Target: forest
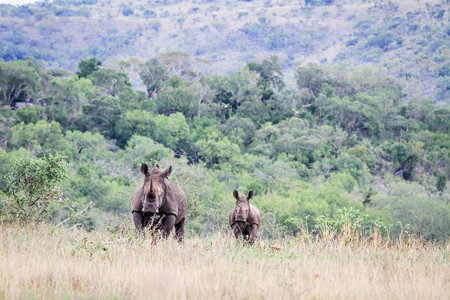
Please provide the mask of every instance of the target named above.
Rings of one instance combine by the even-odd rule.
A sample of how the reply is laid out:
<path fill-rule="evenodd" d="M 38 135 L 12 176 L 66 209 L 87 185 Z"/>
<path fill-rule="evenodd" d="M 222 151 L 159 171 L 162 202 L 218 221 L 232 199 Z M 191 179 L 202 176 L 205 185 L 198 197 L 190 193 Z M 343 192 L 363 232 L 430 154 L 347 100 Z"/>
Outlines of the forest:
<path fill-rule="evenodd" d="M 436 106 L 432 98 L 408 97 L 399 81 L 374 67 L 321 66 L 314 63 L 299 65 L 295 71 L 295 85 L 287 85 L 278 57 L 274 56 L 250 62 L 223 76 L 197 70 L 198 59 L 185 52 L 177 51 L 162 54 L 140 63 L 132 59 L 122 61 L 113 69 L 94 56 L 80 60 L 76 73 L 45 67 L 41 61 L 33 59 L 0 62 L 0 142 L 0 170 L 3 175 L 0 182 L 0 220 L 47 221 L 56 224 L 69 217 L 74 217 L 63 226 L 77 226 L 89 230 L 117 230 L 124 224 L 131 225 L 130 201 L 134 190 L 143 179 L 138 169 L 142 162 L 166 168 L 173 165 L 172 180 L 184 189 L 188 199 L 187 236 L 204 236 L 227 228 L 227 216 L 234 203 L 233 188 L 244 194 L 254 189 L 253 203 L 261 209 L 263 217 L 260 233 L 262 239 L 295 236 L 301 229 L 319 233 L 324 227 L 338 230 L 349 221 L 366 233 L 375 228 L 385 235 L 413 235 L 432 241 L 446 241 L 450 233 L 450 194 L 446 185 L 450 172 L 450 108 L 445 105 Z M 130 77 L 138 75 L 145 89 L 135 89 L 130 82 Z M 75 215 L 92 202 L 94 207 L 85 214 Z"/>

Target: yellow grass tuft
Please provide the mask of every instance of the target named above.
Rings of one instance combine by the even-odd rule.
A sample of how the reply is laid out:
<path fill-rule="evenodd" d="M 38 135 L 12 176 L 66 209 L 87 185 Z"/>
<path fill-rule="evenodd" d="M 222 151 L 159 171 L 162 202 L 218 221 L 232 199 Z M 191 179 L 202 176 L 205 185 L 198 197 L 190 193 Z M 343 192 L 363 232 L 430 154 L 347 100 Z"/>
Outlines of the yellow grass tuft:
<path fill-rule="evenodd" d="M 309 299 L 357 298 L 400 299 L 446 299 L 450 293 L 449 284 L 449 248 L 421 243 L 401 245 L 381 242 L 379 237 L 359 243 L 344 243 L 338 239 L 313 241 L 300 238 L 272 241 L 261 241 L 250 247 L 237 242 L 227 233 L 220 233 L 207 238 L 190 237 L 181 245 L 173 240 L 161 241 L 155 246 L 148 240 L 135 239 L 131 231 L 119 233 L 90 233 L 53 228 L 47 225 L 31 225 L 24 228 L 8 224 L 0 224 L 0 299 L 60 299 L 64 298 L 109 299 L 132 299 L 144 297 L 154 299 Z"/>

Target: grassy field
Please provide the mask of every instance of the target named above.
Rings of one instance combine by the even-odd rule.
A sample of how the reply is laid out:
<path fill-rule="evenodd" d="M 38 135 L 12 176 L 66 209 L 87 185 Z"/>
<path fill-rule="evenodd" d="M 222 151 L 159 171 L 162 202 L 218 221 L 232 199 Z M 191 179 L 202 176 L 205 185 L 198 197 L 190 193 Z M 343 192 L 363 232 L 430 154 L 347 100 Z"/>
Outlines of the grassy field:
<path fill-rule="evenodd" d="M 320 240 L 310 241 L 300 238 L 295 238 L 278 241 L 263 240 L 251 247 L 235 242 L 227 232 L 206 238 L 190 237 L 181 245 L 172 240 L 162 241 L 155 246 L 148 240 L 135 239 L 131 229 L 113 233 L 89 233 L 64 229 L 56 229 L 47 225 L 35 225 L 24 227 L 0 224 L 0 299 L 133 299 L 145 297 L 152 299 L 324 299 L 448 299 L 450 292 L 449 272 L 450 268 L 449 247 L 423 244 L 415 241 L 387 246 L 376 239 L 366 242 L 351 242 L 346 244 L 341 240 Z"/>

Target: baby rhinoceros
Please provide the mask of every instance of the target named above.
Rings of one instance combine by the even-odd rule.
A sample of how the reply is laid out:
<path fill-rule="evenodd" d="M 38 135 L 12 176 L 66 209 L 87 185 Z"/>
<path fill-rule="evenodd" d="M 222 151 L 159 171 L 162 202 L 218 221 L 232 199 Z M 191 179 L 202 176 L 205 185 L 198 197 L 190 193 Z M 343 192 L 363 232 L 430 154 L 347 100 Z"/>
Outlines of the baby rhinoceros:
<path fill-rule="evenodd" d="M 252 245 L 257 237 L 257 231 L 260 226 L 261 222 L 261 214 L 259 209 L 255 206 L 249 203 L 249 201 L 253 196 L 253 190 L 249 191 L 248 195 L 243 195 L 239 196 L 237 191 L 233 190 L 233 195 L 236 199 L 236 205 L 231 211 L 229 218 L 229 223 L 234 232 L 236 238 L 239 238 L 240 234 L 247 241 Z"/>
<path fill-rule="evenodd" d="M 148 225 L 151 227 L 151 231 L 165 238 L 169 235 L 174 226 L 177 240 L 181 242 L 184 236 L 184 225 L 186 217 L 187 204 L 186 195 L 180 187 L 170 181 L 168 178 L 172 171 L 171 165 L 166 171 L 161 171 L 158 165 L 150 171 L 148 165 L 144 163 L 141 166 L 141 172 L 145 175 L 144 183 L 137 188 L 132 199 L 132 214 L 136 229 L 142 234 L 144 234 L 144 228 Z"/>

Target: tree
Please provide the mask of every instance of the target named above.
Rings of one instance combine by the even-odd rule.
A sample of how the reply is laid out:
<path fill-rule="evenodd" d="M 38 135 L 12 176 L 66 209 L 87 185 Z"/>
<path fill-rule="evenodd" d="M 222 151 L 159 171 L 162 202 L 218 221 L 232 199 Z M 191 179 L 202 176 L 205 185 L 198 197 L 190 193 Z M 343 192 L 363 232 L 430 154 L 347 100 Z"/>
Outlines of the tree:
<path fill-rule="evenodd" d="M 165 115 L 169 115 L 173 113 L 180 112 L 187 118 L 192 118 L 198 114 L 198 103 L 196 98 L 191 88 L 187 87 L 182 83 L 179 87 L 168 87 L 163 90 L 157 98 L 156 103 L 158 108 L 158 112 Z"/>
<path fill-rule="evenodd" d="M 215 105 L 216 111 L 216 115 L 224 119 L 228 119 L 230 116 L 232 111 L 236 109 L 233 99 L 234 89 L 233 85 L 230 79 L 226 76 L 217 75 L 215 76 L 207 77 L 208 85 L 212 88 L 215 93 L 215 98 L 214 96 L 213 102 Z"/>
<path fill-rule="evenodd" d="M 262 91 L 258 84 L 258 76 L 255 72 L 251 72 L 248 68 L 245 68 L 229 76 L 216 76 L 208 78 L 208 83 L 215 92 L 216 94 L 214 102 L 219 105 L 221 112 L 221 116 L 225 115 L 225 119 L 227 119 L 236 112 L 241 105 L 245 102 L 261 102 L 262 96 Z"/>
<path fill-rule="evenodd" d="M 154 119 L 155 125 L 155 130 L 150 135 L 154 140 L 161 143 L 167 147 L 175 151 L 177 155 L 181 155 L 184 151 L 183 146 L 190 135 L 189 128 L 186 117 L 182 114 L 178 112 L 170 115 L 171 116 L 156 115 Z"/>
<path fill-rule="evenodd" d="M 174 156 L 173 151 L 165 147 L 161 144 L 155 142 L 153 139 L 136 134 L 127 141 L 127 144 L 124 150 L 121 154 L 124 164 L 131 169 L 139 169 L 142 162 L 146 162 L 150 165 L 155 165 L 161 163 L 162 159 L 171 158 Z"/>
<path fill-rule="evenodd" d="M 119 147 L 125 147 L 130 139 L 133 135 L 147 136 L 148 137 L 151 133 L 156 131 L 156 126 L 154 121 L 155 115 L 151 112 L 146 111 L 142 110 L 127 110 L 117 122 L 115 126 L 115 138 Z"/>
<path fill-rule="evenodd" d="M 248 146 L 252 141 L 256 130 L 256 126 L 251 120 L 247 118 L 236 117 L 232 117 L 226 121 L 220 128 L 223 134 L 227 136 L 230 140 L 232 142 L 241 146 Z"/>
<path fill-rule="evenodd" d="M 150 112 L 138 110 L 133 110 L 126 112 L 116 125 L 116 132 L 115 136 L 120 146 L 124 147 L 129 139 L 135 134 L 143 136 L 150 137 L 155 141 L 175 151 L 183 152 L 179 148 L 180 141 L 186 140 L 189 135 L 189 127 L 183 114 L 179 113 L 175 113 L 168 116 L 154 114 Z"/>
<path fill-rule="evenodd" d="M 384 32 L 377 35 L 372 36 L 367 42 L 367 47 L 377 47 L 383 50 L 383 51 L 387 51 L 390 45 L 394 42 L 395 38 L 393 34 L 394 33 L 387 31 L 389 32 Z"/>
<path fill-rule="evenodd" d="M 283 79 L 282 69 L 278 62 L 278 57 L 272 56 L 268 59 L 264 59 L 261 64 L 255 62 L 251 62 L 247 64 L 248 69 L 253 72 L 256 72 L 259 76 L 258 85 L 262 88 L 263 92 L 262 100 L 266 100 L 271 98 L 274 92 L 273 92 L 272 88 L 280 89 L 285 86 Z"/>
<path fill-rule="evenodd" d="M 4 151 L 0 148 L 0 173 L 2 174 L 6 174 L 9 172 L 11 163 L 11 159 L 9 155 Z M 6 180 L 6 176 L 0 176 L 0 191 L 1 191 L 5 190 L 5 189 L 7 185 Z M 2 206 L 0 200 L 0 212 Z M 0 196 L 1 196 L 1 192 L 0 192 Z"/>
<path fill-rule="evenodd" d="M 280 138 L 281 134 L 281 130 L 280 130 L 279 126 L 273 125 L 269 122 L 270 123 L 263 124 L 259 130 L 255 133 L 253 141 L 255 141 L 250 145 L 250 149 L 253 153 L 266 156 L 271 157 L 275 156 L 275 152 L 276 141 Z"/>
<path fill-rule="evenodd" d="M 164 67 L 169 77 L 172 76 L 178 76 L 182 77 L 184 82 L 188 85 L 190 85 L 199 81 L 203 78 L 203 72 L 201 71 L 201 67 L 211 64 L 208 60 L 199 58 L 192 59 L 190 54 L 180 51 L 174 51 L 172 52 L 164 53 L 160 55 L 156 58 L 160 64 Z"/>
<path fill-rule="evenodd" d="M 429 125 L 433 131 L 445 133 L 448 133 L 450 130 L 450 108 L 440 108 L 434 111 L 435 118 L 435 122 L 434 122 L 430 124 Z"/>
<path fill-rule="evenodd" d="M 202 111 L 206 111 L 207 109 L 207 104 L 212 102 L 215 96 L 214 90 L 208 85 L 206 84 L 202 84 L 201 82 L 197 82 L 192 85 L 193 91 L 194 89 L 194 94 L 197 99 L 198 106 L 197 107 L 197 118 L 200 118 L 201 116 Z"/>
<path fill-rule="evenodd" d="M 407 180 L 412 180 L 416 166 L 419 161 L 420 157 L 411 144 L 401 143 L 396 142 L 392 143 L 385 142 L 382 146 L 382 149 L 388 154 L 391 161 L 394 162 L 394 175 L 397 177 L 401 177 Z"/>
<path fill-rule="evenodd" d="M 107 95 L 103 95 L 90 100 L 89 102 L 82 106 L 82 112 L 76 121 L 77 128 L 84 131 L 98 132 L 105 136 L 112 137 L 114 136 L 115 125 L 121 114 L 120 100 Z"/>
<path fill-rule="evenodd" d="M 79 78 L 86 78 L 94 72 L 98 70 L 102 64 L 102 62 L 96 59 L 98 58 L 94 57 L 91 57 L 91 58 L 83 60 L 80 61 L 78 65 L 79 70 L 77 74 Z"/>
<path fill-rule="evenodd" d="M 94 87 L 91 80 L 86 78 L 78 78 L 78 76 L 73 76 L 70 78 L 54 78 L 50 83 L 51 85 L 49 94 L 44 98 L 42 102 L 45 109 L 45 114 L 48 121 L 56 121 L 60 124 L 62 128 L 67 129 L 75 125 L 75 121 L 82 112 L 82 105 L 92 99 L 94 94 Z"/>
<path fill-rule="evenodd" d="M 131 88 L 131 84 L 129 82 L 128 76 L 123 72 L 105 68 L 99 69 L 93 72 L 89 77 L 92 81 L 95 86 L 103 91 L 107 94 L 113 97 L 117 97 L 121 91 L 125 88 Z"/>
<path fill-rule="evenodd" d="M 14 125 L 17 122 L 15 116 L 15 112 L 8 106 L 0 106 L 0 147 L 6 150 L 7 147 L 9 142 L 11 132 Z"/>
<path fill-rule="evenodd" d="M 189 53 L 178 51 L 174 51 L 172 52 L 164 53 L 158 56 L 157 59 L 164 67 L 169 76 L 177 75 L 175 76 L 181 76 L 188 71 L 191 70 L 191 58 Z"/>
<path fill-rule="evenodd" d="M 408 101 L 405 105 L 400 106 L 400 110 L 399 113 L 403 116 L 409 119 L 412 119 L 421 125 L 422 129 L 423 128 L 434 121 L 434 103 L 430 100 L 414 97 Z"/>
<path fill-rule="evenodd" d="M 217 132 L 212 132 L 207 138 L 198 140 L 196 144 L 199 148 L 199 153 L 202 159 L 205 161 L 208 168 L 220 168 L 226 166 L 230 164 L 234 165 L 234 163 L 238 157 L 240 157 L 241 153 L 238 145 L 232 143 L 228 138 L 221 135 Z"/>
<path fill-rule="evenodd" d="M 31 101 L 34 94 L 37 90 L 39 86 L 40 77 L 33 63 L 29 61 L 15 61 L 13 62 L 0 62 L 0 89 L 2 102 L 6 105 L 13 106 L 18 101 L 27 102 Z"/>
<path fill-rule="evenodd" d="M 73 131 L 67 131 L 63 139 L 67 142 L 66 150 L 59 152 L 64 154 L 71 163 L 78 165 L 80 162 L 82 160 L 88 164 L 92 164 L 92 161 L 104 155 L 99 153 L 106 153 L 108 150 L 113 148 L 112 143 L 104 138 L 103 136 L 98 133 L 84 132 L 84 133 L 77 130 Z"/>
<path fill-rule="evenodd" d="M 382 126 L 376 117 L 376 109 L 359 101 L 350 99 L 347 97 L 342 98 L 332 98 L 328 99 L 324 110 L 327 118 L 333 125 L 337 125 L 347 132 L 347 145 L 350 145 L 350 140 L 354 133 L 358 133 L 365 137 L 374 138 L 380 137 L 379 136 Z"/>
<path fill-rule="evenodd" d="M 139 71 L 139 75 L 145 86 L 147 91 L 147 97 L 150 98 L 158 95 L 168 77 L 167 73 L 163 65 L 156 59 L 150 59 L 144 64 L 140 66 Z"/>
<path fill-rule="evenodd" d="M 312 63 L 308 63 L 305 67 L 299 67 L 296 72 L 295 76 L 297 83 L 298 89 L 305 89 L 309 92 L 313 99 L 304 104 L 309 104 L 315 100 L 321 90 L 324 83 L 327 82 L 326 75 L 323 69 L 322 69 L 316 64 Z"/>
<path fill-rule="evenodd" d="M 442 195 L 443 192 L 446 188 L 447 181 L 447 177 L 445 173 L 439 173 L 437 176 L 436 184 L 436 188 L 438 192 Z"/>
<path fill-rule="evenodd" d="M 40 120 L 34 124 L 32 123 L 26 124 L 22 122 L 13 127 L 12 130 L 9 142 L 9 149 L 13 149 L 24 148 L 36 155 L 40 155 L 44 153 L 51 153 L 55 154 L 66 148 L 66 143 L 60 124 L 54 121 L 48 122 L 44 120 Z"/>
<path fill-rule="evenodd" d="M 59 200 L 61 196 L 60 185 L 66 178 L 66 168 L 64 160 L 59 156 L 48 156 L 43 158 L 23 159 L 18 159 L 12 163 L 10 172 L 7 176 L 7 186 L 4 192 L 10 201 L 10 205 L 11 213 L 27 221 L 36 220 L 44 220 L 49 217 L 48 212 L 49 206 Z"/>
<path fill-rule="evenodd" d="M 274 124 L 286 119 L 293 115 L 293 113 L 291 109 L 281 101 L 278 101 L 273 99 L 269 99 L 265 101 L 259 100 L 249 101 L 244 101 L 239 107 L 236 113 L 237 116 L 250 119 L 258 126 L 267 122 L 270 122 Z"/>
<path fill-rule="evenodd" d="M 377 193 L 372 196 L 373 208 L 377 209 L 386 221 L 387 224 L 395 224 L 391 228 L 391 235 L 394 236 L 400 233 L 400 231 L 406 227 L 410 234 L 419 234 L 424 238 L 428 240 L 438 240 L 447 241 L 450 231 L 450 223 L 448 222 L 450 215 L 450 207 L 443 197 L 431 196 L 429 191 L 423 186 L 415 182 L 409 182 L 401 180 L 395 180 L 392 176 L 385 186 L 378 186 Z"/>

